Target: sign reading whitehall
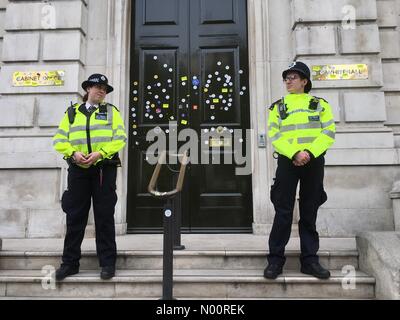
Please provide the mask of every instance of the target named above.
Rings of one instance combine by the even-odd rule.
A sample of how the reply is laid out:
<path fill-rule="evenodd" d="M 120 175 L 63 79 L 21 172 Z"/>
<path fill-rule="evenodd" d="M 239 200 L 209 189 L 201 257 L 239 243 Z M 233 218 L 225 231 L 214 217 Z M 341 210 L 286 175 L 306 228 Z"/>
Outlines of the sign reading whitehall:
<path fill-rule="evenodd" d="M 320 81 L 331 80 L 364 80 L 368 79 L 368 65 L 364 64 L 344 64 L 340 65 L 312 65 L 312 80 Z"/>
<path fill-rule="evenodd" d="M 65 71 L 59 70 L 55 71 L 32 71 L 26 72 L 18 71 L 13 73 L 13 87 L 26 87 L 49 86 L 64 86 L 64 81 Z"/>

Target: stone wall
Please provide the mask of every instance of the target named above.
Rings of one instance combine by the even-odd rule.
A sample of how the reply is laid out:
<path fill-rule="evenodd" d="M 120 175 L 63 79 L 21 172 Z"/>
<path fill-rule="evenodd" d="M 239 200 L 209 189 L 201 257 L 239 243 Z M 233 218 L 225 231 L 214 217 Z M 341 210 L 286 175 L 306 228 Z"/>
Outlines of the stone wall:
<path fill-rule="evenodd" d="M 399 249 L 400 243 L 400 232 L 388 232 L 380 231 L 378 232 L 362 232 L 357 235 L 356 240 L 359 253 L 359 266 L 361 270 L 374 277 L 376 281 L 375 288 L 375 295 L 376 299 L 391 299 L 400 300 L 400 253 Z"/>
<path fill-rule="evenodd" d="M 392 16 L 394 12 L 395 1 L 355 0 L 344 0 L 328 2 L 321 0 L 312 1 L 302 0 L 291 0 L 292 15 L 293 57 L 304 61 L 310 65 L 327 64 L 343 64 L 366 63 L 369 68 L 369 78 L 364 80 L 313 81 L 313 95 L 325 97 L 333 105 L 337 126 L 337 140 L 333 148 L 331 161 L 337 164 L 349 165 L 360 163 L 372 165 L 377 164 L 398 164 L 397 155 L 394 150 L 394 137 L 391 129 L 384 125 L 387 120 L 386 90 L 398 90 L 399 81 L 394 81 L 392 73 L 399 73 L 398 63 L 387 64 L 385 59 L 390 55 L 392 60 L 400 58 L 393 49 L 395 45 L 390 46 L 385 39 L 386 33 L 381 28 L 390 11 L 388 5 L 392 4 Z M 366 163 L 364 153 L 382 154 L 378 158 L 370 157 Z M 356 20 L 352 22 L 346 19 L 354 12 Z M 391 30 L 389 37 L 394 38 L 399 32 Z M 362 149 L 358 152 L 354 153 L 353 149 Z M 387 153 L 385 160 L 380 158 Z"/>
<path fill-rule="evenodd" d="M 394 181 L 398 179 L 400 123 L 400 69 L 399 24 L 400 0 L 268 0 L 248 0 L 249 34 L 251 125 L 255 133 L 253 139 L 257 142 L 257 134 L 266 132 L 266 105 L 285 94 L 280 72 L 295 58 L 310 64 L 327 64 L 366 63 L 370 67 L 368 80 L 328 82 L 315 80 L 313 94 L 326 98 L 332 105 L 337 125 L 337 141 L 327 156 L 326 186 L 329 199 L 322 209 L 317 223 L 322 236 L 350 236 L 363 229 L 390 230 L 394 228 L 389 193 Z M 62 115 L 71 100 L 78 101 L 82 96 L 81 82 L 91 74 L 97 72 L 107 74 L 115 89 L 108 100 L 120 106 L 128 126 L 129 84 L 129 56 L 130 0 L 98 0 L 12 1 L 0 0 L 0 108 L 2 114 L 0 124 L 0 237 L 58 237 L 63 235 L 65 218 L 60 208 L 60 196 L 65 187 L 65 165 L 60 155 L 53 151 L 51 139 Z M 253 229 L 255 233 L 268 233 L 275 214 L 268 198 L 268 191 L 276 168 L 269 141 L 267 148 L 253 148 L 254 164 L 253 186 L 254 220 Z M 24 88 L 12 86 L 11 78 L 13 71 L 52 70 L 66 70 L 65 86 L 61 87 L 48 87 Z M 119 199 L 116 217 L 118 233 L 125 233 L 127 166 L 119 171 L 118 183 Z M 355 28 L 347 29 L 343 23 L 345 6 L 352 6 L 356 14 Z M 55 13 L 54 22 L 49 15 L 50 11 Z M 122 156 L 126 159 L 126 147 Z"/>
<path fill-rule="evenodd" d="M 317 220 L 317 227 L 318 231 L 321 236 L 330 236 L 343 237 L 354 236 L 363 231 L 394 231 L 394 218 L 392 205 L 392 201 L 389 194 L 392 189 L 392 180 L 399 180 L 400 174 L 398 168 L 385 166 L 328 166 L 325 175 L 325 189 L 328 195 L 328 201 L 320 208 Z"/>
<path fill-rule="evenodd" d="M 311 65 L 366 63 L 369 68 L 369 75 L 367 80 L 314 81 L 312 94 L 327 99 L 332 106 L 337 127 L 336 142 L 326 156 L 326 188 L 330 199 L 321 208 L 318 220 L 318 229 L 323 236 L 352 236 L 363 230 L 393 230 L 393 212 L 389 194 L 393 183 L 398 178 L 399 152 L 397 140 L 397 112 L 400 112 L 399 87 L 399 50 L 399 13 L 400 1 L 368 0 L 338 0 L 334 1 L 316 0 L 285 0 L 281 1 L 269 1 L 269 29 L 265 39 L 269 39 L 268 58 L 270 98 L 268 102 L 274 101 L 286 93 L 281 81 L 281 72 L 295 59 Z M 355 13 L 355 21 L 347 21 L 350 13 Z M 272 222 L 273 214 L 268 213 L 268 221 Z M 269 222 L 266 229 L 270 228 Z"/>
<path fill-rule="evenodd" d="M 4 34 L 2 57 L 2 66 L 0 70 L 0 86 L 1 90 L 0 109 L 3 115 L 0 121 L 0 146 L 1 154 L 0 171 L 1 181 L 9 181 L 1 184 L 0 218 L 1 222 L 0 235 L 4 237 L 59 237 L 63 235 L 65 217 L 60 208 L 61 182 L 61 169 L 64 165 L 60 156 L 53 151 L 51 138 L 70 100 L 77 100 L 81 95 L 80 84 L 85 75 L 87 24 L 87 1 L 54 1 L 47 3 L 40 1 L 11 1 L 7 4 L 3 22 Z M 30 71 L 65 70 L 65 85 L 60 87 L 13 87 L 12 82 L 12 74 L 16 71 Z"/>
<path fill-rule="evenodd" d="M 377 6 L 379 34 L 381 43 L 381 55 L 383 67 L 384 85 L 383 90 L 385 97 L 387 116 L 386 125 L 394 130 L 395 145 L 397 149 L 400 145 L 400 83 L 399 79 L 400 71 L 400 1 L 396 0 L 377 0 Z"/>
<path fill-rule="evenodd" d="M 323 0 L 288 0 L 276 2 L 269 0 L 269 17 L 270 21 L 269 42 L 270 82 L 271 94 L 270 101 L 274 101 L 286 93 L 280 80 L 282 71 L 294 59 L 303 61 L 310 65 L 367 63 L 369 68 L 368 80 L 313 81 L 312 94 L 326 98 L 332 106 L 337 126 L 337 140 L 328 158 L 328 165 L 380 164 L 393 165 L 399 163 L 392 126 L 387 123 L 395 123 L 393 113 L 400 109 L 397 90 L 400 82 L 395 80 L 395 75 L 399 74 L 398 61 L 399 32 L 397 26 L 399 1 L 353 0 L 344 0 L 328 2 Z M 346 13 L 349 7 L 354 9 L 356 19 L 353 28 L 346 23 Z M 370 153 L 375 157 L 365 156 Z"/>
<path fill-rule="evenodd" d="M 279 82 L 281 71 L 294 59 L 303 61 L 310 65 L 367 63 L 369 68 L 369 78 L 365 80 L 313 81 L 313 94 L 327 99 L 332 105 L 337 126 L 337 140 L 328 158 L 328 164 L 343 165 L 368 164 L 393 165 L 398 164 L 399 154 L 393 146 L 397 146 L 397 114 L 400 110 L 399 86 L 398 82 L 400 53 L 399 31 L 398 26 L 400 1 L 352 0 L 344 0 L 328 2 L 323 0 L 288 0 L 277 2 L 270 1 L 269 16 L 272 27 L 270 33 L 271 102 L 285 94 L 283 85 Z M 353 7 L 356 19 L 353 27 L 346 23 L 349 10 Z M 376 156 L 367 156 L 371 153 Z"/>
<path fill-rule="evenodd" d="M 66 173 L 64 160 L 52 149 L 52 137 L 70 101 L 79 102 L 83 94 L 80 83 L 92 73 L 105 73 L 110 71 L 111 58 L 109 46 L 114 36 L 110 31 L 111 25 L 110 1 L 106 0 L 8 1 L 0 0 L 0 87 L 0 108 L 2 115 L 0 122 L 0 182 L 1 195 L 0 206 L 0 237 L 63 237 L 65 216 L 60 207 L 61 194 L 66 187 Z M 58 87 L 13 87 L 12 82 L 12 74 L 16 71 L 30 71 L 65 70 L 65 85 Z M 125 233 L 125 218 L 121 213 L 121 203 L 116 217 L 118 233 Z M 113 93 L 107 98 L 111 103 L 115 103 Z M 88 234 L 93 235 L 93 226 L 89 225 Z M 114 75 L 108 73 L 111 84 Z M 93 223 L 92 213 L 88 222 Z"/>

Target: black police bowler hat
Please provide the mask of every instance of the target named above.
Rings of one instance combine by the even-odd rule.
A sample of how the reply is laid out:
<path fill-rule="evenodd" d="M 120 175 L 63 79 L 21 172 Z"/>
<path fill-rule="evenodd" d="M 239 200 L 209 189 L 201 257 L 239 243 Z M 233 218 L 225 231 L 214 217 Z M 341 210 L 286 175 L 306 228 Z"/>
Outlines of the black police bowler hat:
<path fill-rule="evenodd" d="M 88 80 L 84 81 L 81 86 L 86 91 L 87 88 L 91 86 L 98 85 L 106 85 L 107 89 L 106 90 L 107 94 L 113 91 L 114 90 L 113 87 L 108 84 L 108 80 L 107 77 L 101 74 L 91 74 L 93 75 L 89 76 Z"/>
<path fill-rule="evenodd" d="M 294 61 L 289 67 L 287 70 L 283 71 L 282 76 L 284 80 L 289 72 L 295 71 L 300 73 L 304 76 L 305 76 L 308 81 L 304 89 L 305 93 L 307 93 L 311 90 L 312 86 L 312 83 L 310 79 L 310 70 L 307 65 L 302 62 L 298 61 Z"/>

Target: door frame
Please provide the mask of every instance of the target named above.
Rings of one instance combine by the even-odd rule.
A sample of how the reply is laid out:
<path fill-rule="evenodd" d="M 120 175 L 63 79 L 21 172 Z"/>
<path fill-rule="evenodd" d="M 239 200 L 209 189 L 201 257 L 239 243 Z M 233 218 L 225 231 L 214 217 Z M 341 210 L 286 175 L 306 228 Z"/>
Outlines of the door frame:
<path fill-rule="evenodd" d="M 266 106 L 271 99 L 271 72 L 269 42 L 270 36 L 269 16 L 270 6 L 269 1 L 261 0 L 247 0 L 248 24 L 248 48 L 250 116 L 250 129 L 252 129 L 252 166 L 253 170 L 252 185 L 253 209 L 253 234 L 266 234 L 270 231 L 274 215 L 274 209 L 267 196 L 275 171 L 275 162 L 272 156 L 272 150 L 269 142 L 265 148 L 257 147 L 258 135 L 267 132 Z M 129 127 L 130 95 L 130 79 L 131 25 L 132 21 L 131 10 L 135 0 L 108 0 L 107 37 L 107 56 L 106 73 L 115 89 L 109 101 L 120 107 L 125 123 L 125 128 Z M 118 198 L 115 215 L 116 234 L 125 234 L 127 229 L 126 217 L 127 207 L 127 195 L 128 174 L 127 161 L 129 148 L 125 147 L 121 155 L 123 166 L 118 172 L 117 184 Z"/>

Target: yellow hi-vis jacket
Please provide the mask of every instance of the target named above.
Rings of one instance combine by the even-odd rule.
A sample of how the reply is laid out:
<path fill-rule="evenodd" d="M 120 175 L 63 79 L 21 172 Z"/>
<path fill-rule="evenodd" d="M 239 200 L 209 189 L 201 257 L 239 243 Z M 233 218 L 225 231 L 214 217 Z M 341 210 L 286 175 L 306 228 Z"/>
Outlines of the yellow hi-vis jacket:
<path fill-rule="evenodd" d="M 55 150 L 64 155 L 64 158 L 70 158 L 75 150 L 87 155 L 91 152 L 98 152 L 102 155 L 103 159 L 110 159 L 121 149 L 125 146 L 126 140 L 126 135 L 123 122 L 118 109 L 111 104 L 107 104 L 107 114 L 101 113 L 100 107 L 93 112 L 89 118 L 79 110 L 80 104 L 72 105 L 75 110 L 75 118 L 72 124 L 70 124 L 68 112 L 66 112 L 60 124 L 56 133 L 53 138 L 53 146 Z M 101 158 L 96 163 L 102 160 Z"/>
<path fill-rule="evenodd" d="M 276 152 L 291 159 L 297 152 L 307 150 L 315 157 L 317 157 L 324 153 L 335 141 L 335 124 L 331 108 L 328 102 L 321 98 L 314 97 L 306 93 L 300 94 L 289 94 L 271 105 L 268 120 L 268 135 Z M 283 112 L 279 112 L 280 109 L 287 109 Z"/>

